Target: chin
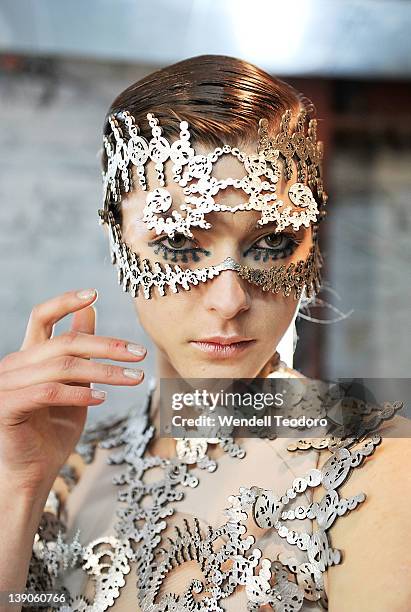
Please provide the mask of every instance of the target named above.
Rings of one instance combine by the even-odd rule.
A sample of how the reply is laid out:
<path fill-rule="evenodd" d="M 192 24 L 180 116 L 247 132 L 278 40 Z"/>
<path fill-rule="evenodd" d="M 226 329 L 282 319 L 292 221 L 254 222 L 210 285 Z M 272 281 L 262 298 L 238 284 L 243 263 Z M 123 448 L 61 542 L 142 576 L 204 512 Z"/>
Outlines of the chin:
<path fill-rule="evenodd" d="M 192 363 L 183 369 L 181 376 L 185 378 L 208 378 L 212 379 L 227 378 L 255 378 L 261 368 L 256 369 L 255 365 L 250 365 L 253 363 L 250 359 L 248 363 L 237 364 L 233 362 L 229 363 L 222 363 L 218 364 L 210 362 L 209 364 L 202 363 L 197 365 Z"/>

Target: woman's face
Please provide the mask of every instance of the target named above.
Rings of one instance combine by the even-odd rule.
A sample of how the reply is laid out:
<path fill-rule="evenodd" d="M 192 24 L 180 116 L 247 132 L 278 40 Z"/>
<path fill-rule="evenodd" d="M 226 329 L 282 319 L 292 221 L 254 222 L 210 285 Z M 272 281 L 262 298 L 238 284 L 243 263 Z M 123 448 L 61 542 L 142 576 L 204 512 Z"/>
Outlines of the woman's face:
<path fill-rule="evenodd" d="M 162 377 L 206 378 L 254 378 L 271 357 L 292 319 L 298 302 L 294 298 L 263 291 L 242 278 L 234 270 L 225 270 L 217 276 L 187 290 L 181 289 L 175 294 L 170 291 L 161 297 L 154 288 L 148 301 L 141 292 L 133 301 L 141 324 L 158 348 L 158 362 Z M 166 234 L 156 235 L 155 230 L 149 230 L 142 220 L 146 194 L 135 181 L 136 189 L 122 199 L 123 239 L 140 257 L 174 265 L 169 250 L 194 249 L 188 255 L 190 263 L 182 265 L 177 257 L 177 265 L 199 268 L 221 262 L 230 256 L 240 263 L 253 267 L 260 265 L 256 259 L 264 254 L 269 254 L 268 265 L 288 264 L 307 257 L 312 243 L 311 228 L 302 227 L 296 233 L 290 226 L 281 234 L 275 234 L 273 224 L 255 227 L 261 215 L 259 211 L 213 212 L 206 214 L 206 220 L 213 225 L 209 230 L 191 228 L 194 239 L 186 238 L 180 234 L 168 239 Z M 223 155 L 213 167 L 213 175 L 217 178 L 241 178 L 245 175 L 244 167 L 232 155 Z M 215 195 L 216 202 L 233 206 L 249 199 L 242 190 L 229 187 Z M 171 165 L 168 161 L 165 165 L 166 188 L 172 193 L 174 207 L 178 207 L 183 197 L 182 188 L 172 180 Z M 282 177 L 277 184 L 277 197 L 293 207 L 287 195 L 289 186 L 296 181 L 296 175 L 288 184 Z M 151 161 L 145 168 L 149 191 L 158 186 L 154 165 Z M 234 337 L 242 341 L 222 348 L 209 339 L 219 336 L 227 338 Z M 196 146 L 196 153 L 209 154 L 210 148 Z M 242 149 L 249 154 L 255 154 L 255 147 Z"/>

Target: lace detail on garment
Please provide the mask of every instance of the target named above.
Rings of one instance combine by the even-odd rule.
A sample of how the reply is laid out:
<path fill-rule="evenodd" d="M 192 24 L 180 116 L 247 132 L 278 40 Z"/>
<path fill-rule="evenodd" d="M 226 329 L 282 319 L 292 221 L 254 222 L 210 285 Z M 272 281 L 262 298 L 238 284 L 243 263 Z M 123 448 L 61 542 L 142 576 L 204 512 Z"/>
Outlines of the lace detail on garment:
<path fill-rule="evenodd" d="M 337 518 L 357 508 L 365 500 L 365 492 L 359 492 L 348 498 L 341 497 L 339 489 L 353 470 L 361 466 L 365 458 L 373 453 L 381 441 L 381 436 L 374 435 L 368 438 L 343 440 L 331 439 L 299 441 L 288 449 L 298 453 L 310 448 L 328 448 L 332 454 L 321 469 L 312 469 L 293 480 L 281 496 L 271 490 L 254 487 L 241 487 L 237 493 L 229 497 L 223 525 L 201 529 L 198 518 L 174 526 L 174 536 L 162 538 L 168 519 L 178 510 L 174 503 L 184 499 L 184 489 L 199 485 L 199 479 L 191 472 L 189 463 L 178 457 L 166 458 L 146 454 L 147 447 L 156 432 L 149 419 L 152 392 L 155 385 L 152 381 L 145 403 L 132 409 L 126 417 L 101 423 L 85 431 L 76 449 L 85 461 L 92 461 L 97 447 L 114 450 L 107 459 L 108 464 L 122 465 L 121 472 L 113 478 L 113 484 L 120 488 L 117 493 L 118 507 L 113 536 L 95 539 L 86 545 L 80 543 L 78 533 L 71 542 L 65 542 L 63 522 L 57 516 L 50 522 L 50 511 L 42 516 L 49 521 L 48 527 L 40 526 L 34 546 L 27 585 L 36 590 L 59 588 L 64 570 L 81 567 L 93 581 L 95 589 L 94 601 L 90 601 L 83 595 L 73 596 L 67 592 L 68 604 L 53 609 L 62 612 L 102 612 L 113 605 L 125 583 L 125 576 L 131 571 L 131 563 L 135 566 L 138 591 L 138 604 L 143 612 L 225 611 L 224 603 L 240 586 L 246 591 L 247 610 L 255 612 L 264 604 L 277 612 L 300 611 L 305 602 L 316 602 L 326 609 L 327 603 L 323 577 L 328 567 L 341 563 L 341 551 L 332 547 L 328 532 Z M 259 528 L 274 531 L 290 545 L 304 552 L 303 564 L 291 554 L 283 553 L 272 559 L 264 558 L 246 524 L 251 518 Z M 196 561 L 204 579 L 192 579 L 182 593 L 160 594 L 160 589 L 172 570 L 191 560 Z M 288 521 L 305 518 L 316 520 L 316 529 L 311 533 L 290 529 Z M 319 503 L 304 503 L 304 492 L 320 485 L 324 486 L 325 494 Z M 144 474 L 152 467 L 160 468 L 161 476 L 153 482 L 145 483 Z M 65 465 L 61 473 L 71 487 L 76 477 Z M 221 444 L 222 448 L 231 448 L 225 439 Z M 382 418 L 390 418 L 386 409 Z M 150 505 L 142 503 L 149 497 Z M 351 448 L 360 442 L 360 448 Z"/>

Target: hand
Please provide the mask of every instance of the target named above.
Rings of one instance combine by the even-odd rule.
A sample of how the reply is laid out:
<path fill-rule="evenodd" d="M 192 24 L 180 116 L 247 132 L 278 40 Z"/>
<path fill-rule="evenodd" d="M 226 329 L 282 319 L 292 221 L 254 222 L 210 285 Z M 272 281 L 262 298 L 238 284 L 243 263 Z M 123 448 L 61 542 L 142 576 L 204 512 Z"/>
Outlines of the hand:
<path fill-rule="evenodd" d="M 31 312 L 22 346 L 18 351 L 7 355 L 0 361 L 0 485 L 12 483 L 13 489 L 33 499 L 50 490 L 57 475 L 78 442 L 86 422 L 88 406 L 103 404 L 106 392 L 89 387 L 91 382 L 115 385 L 137 385 L 144 379 L 142 370 L 91 361 L 91 358 L 138 362 L 145 358 L 146 348 L 115 338 L 95 335 L 95 309 L 91 305 L 98 295 L 95 290 L 81 292 L 70 291 L 35 306 Z M 70 313 L 74 314 L 70 331 L 53 337 L 54 324 Z M 131 351 L 140 349 L 140 354 Z"/>

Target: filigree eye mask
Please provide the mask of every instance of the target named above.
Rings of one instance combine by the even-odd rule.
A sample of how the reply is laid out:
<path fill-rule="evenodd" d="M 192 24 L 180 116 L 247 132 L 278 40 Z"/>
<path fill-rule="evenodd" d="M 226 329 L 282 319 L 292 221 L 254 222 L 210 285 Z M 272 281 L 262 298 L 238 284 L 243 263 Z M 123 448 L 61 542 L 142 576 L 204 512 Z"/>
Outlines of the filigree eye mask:
<path fill-rule="evenodd" d="M 257 152 L 252 156 L 228 145 L 218 147 L 206 155 L 196 153 L 192 145 L 188 122 L 181 120 L 179 139 L 171 142 L 165 138 L 158 120 L 151 114 L 146 115 L 152 136 L 149 141 L 143 136 L 130 113 L 126 111 L 108 116 L 109 131 L 104 137 L 106 169 L 103 173 L 104 193 L 104 209 L 99 211 L 101 222 L 109 224 L 111 256 L 119 271 L 119 282 L 125 291 L 129 291 L 135 296 L 141 286 L 145 298 L 151 297 L 153 287 L 157 288 L 159 295 L 165 295 L 168 286 L 174 293 L 210 279 L 225 270 L 234 270 L 243 278 L 266 291 L 278 293 L 281 289 L 285 297 L 293 293 L 297 300 L 305 286 L 308 294 L 319 290 L 321 259 L 317 243 L 317 225 L 322 216 L 327 197 L 323 189 L 321 171 L 322 147 L 316 140 L 316 120 L 311 118 L 305 135 L 306 112 L 300 111 L 294 132 L 290 130 L 291 110 L 283 114 L 279 132 L 273 140 L 268 137 L 268 121 L 262 118 L 259 123 Z M 313 228 L 313 245 L 306 260 L 290 261 L 285 255 L 280 257 L 279 250 L 268 247 L 254 252 L 254 261 L 259 262 L 251 266 L 238 262 L 232 256 L 200 268 L 187 264 L 188 250 L 193 258 L 202 249 L 172 249 L 159 245 L 156 254 L 161 250 L 160 259 L 142 258 L 122 240 L 120 225 L 115 222 L 114 212 L 123 195 L 133 190 L 133 167 L 141 189 L 147 193 L 142 219 L 147 228 L 170 239 L 178 236 L 193 238 L 192 228 L 212 231 L 212 225 L 206 217 L 211 212 L 259 211 L 260 215 L 255 227 L 264 228 L 268 223 L 275 224 L 274 232 L 279 234 L 287 227 L 297 231 L 301 226 Z M 213 174 L 214 165 L 225 155 L 233 155 L 244 168 L 244 175 L 240 178 L 217 179 Z M 276 191 L 281 172 L 288 182 L 292 179 L 294 164 L 297 168 L 297 180 L 288 187 L 288 197 L 292 206 L 278 198 Z M 171 193 L 167 188 L 164 167 L 165 162 L 171 162 L 173 182 L 182 189 L 177 209 Z M 236 189 L 241 196 L 237 205 L 229 206 L 214 197 L 228 188 Z M 154 163 L 158 185 L 149 190 L 145 169 L 148 163 Z M 172 251 L 172 261 L 184 262 L 178 266 L 163 262 Z M 208 254 L 203 248 L 202 256 Z"/>

